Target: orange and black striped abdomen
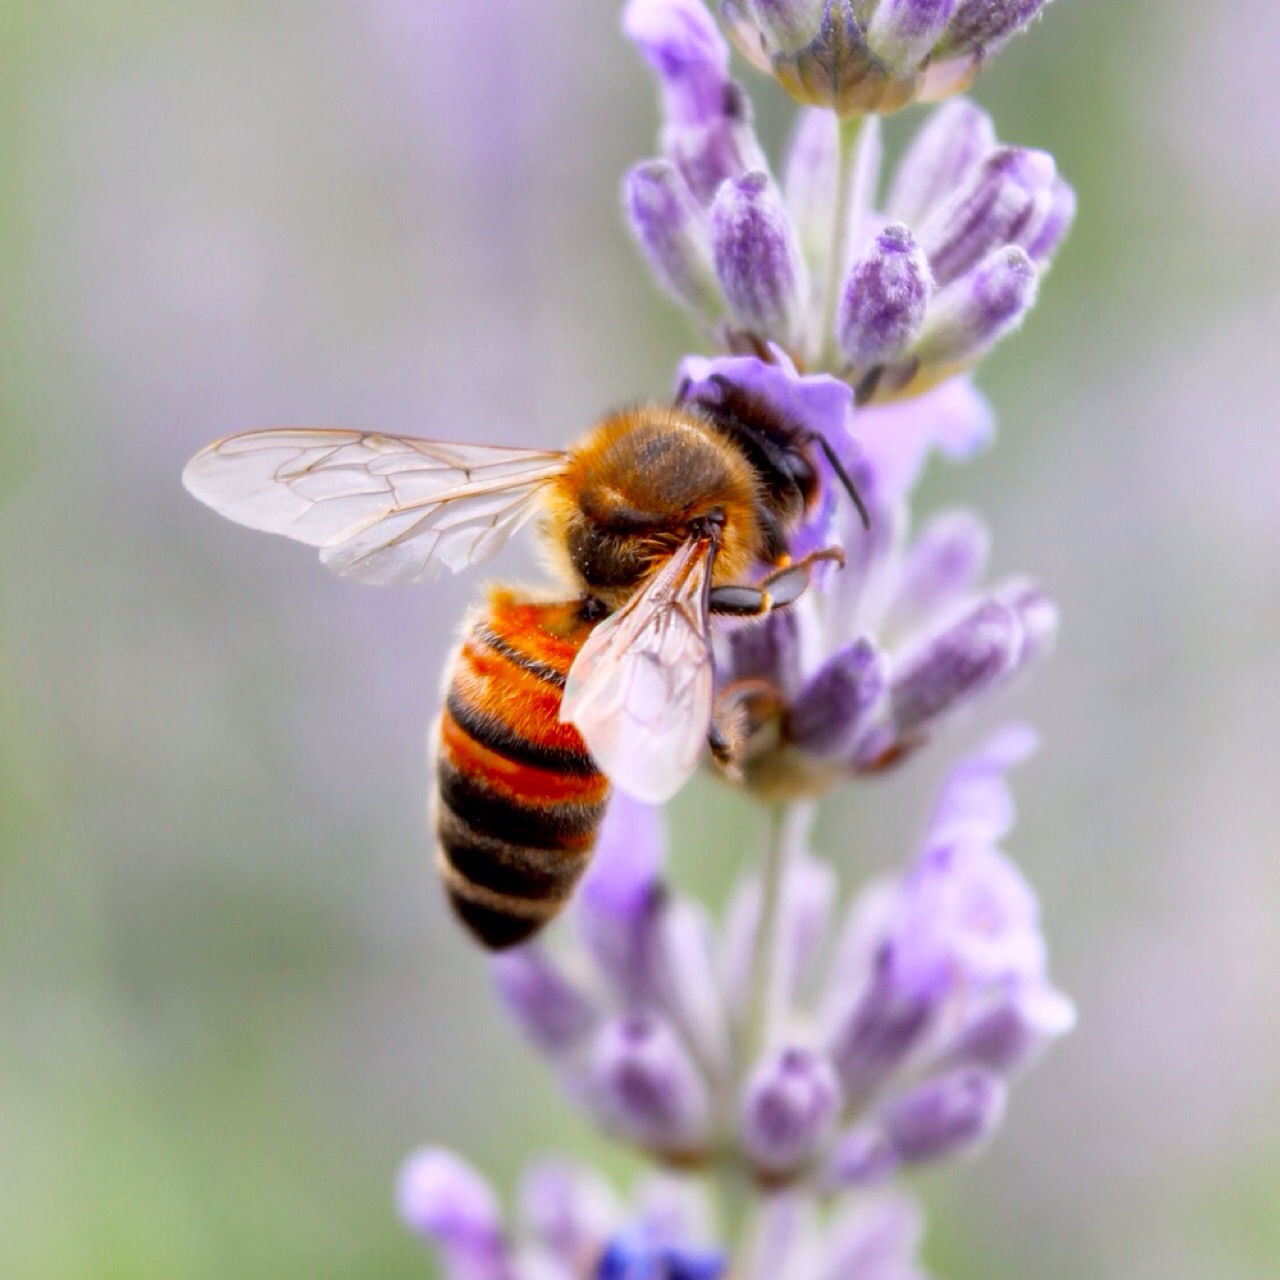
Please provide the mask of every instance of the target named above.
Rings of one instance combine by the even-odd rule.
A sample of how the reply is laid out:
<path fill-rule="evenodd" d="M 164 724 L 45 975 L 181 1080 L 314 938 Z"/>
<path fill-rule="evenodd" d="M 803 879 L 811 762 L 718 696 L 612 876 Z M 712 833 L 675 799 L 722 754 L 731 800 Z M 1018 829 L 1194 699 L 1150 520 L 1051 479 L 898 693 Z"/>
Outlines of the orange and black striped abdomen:
<path fill-rule="evenodd" d="M 471 620 L 450 674 L 437 758 L 437 828 L 439 865 L 452 906 L 464 923 L 488 948 L 501 949 L 527 940 L 562 908 L 587 867 L 610 790 L 574 727 L 558 722 L 558 712 L 568 670 L 592 628 L 576 603 L 550 604 L 522 601 L 508 590 L 493 590 L 487 608 Z"/>

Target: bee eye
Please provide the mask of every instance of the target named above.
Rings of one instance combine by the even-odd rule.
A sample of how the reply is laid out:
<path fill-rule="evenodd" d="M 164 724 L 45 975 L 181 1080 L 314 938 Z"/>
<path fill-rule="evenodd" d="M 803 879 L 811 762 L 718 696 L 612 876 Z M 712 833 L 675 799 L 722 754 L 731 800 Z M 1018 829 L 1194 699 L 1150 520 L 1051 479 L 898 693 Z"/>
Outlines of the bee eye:
<path fill-rule="evenodd" d="M 807 504 L 817 486 L 817 475 L 814 467 L 807 456 L 797 450 L 791 450 L 784 455 L 786 472 L 798 488 Z"/>

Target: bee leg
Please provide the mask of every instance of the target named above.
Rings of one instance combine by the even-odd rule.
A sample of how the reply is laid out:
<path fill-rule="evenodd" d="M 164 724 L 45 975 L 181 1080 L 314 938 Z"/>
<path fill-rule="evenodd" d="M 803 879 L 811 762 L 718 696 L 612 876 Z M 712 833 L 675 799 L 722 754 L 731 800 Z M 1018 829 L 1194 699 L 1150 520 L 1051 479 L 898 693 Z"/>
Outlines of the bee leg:
<path fill-rule="evenodd" d="M 789 605 L 801 596 L 809 584 L 811 571 L 817 563 L 833 561 L 842 566 L 845 560 L 841 548 L 833 546 L 810 553 L 798 561 L 785 565 L 768 576 L 758 586 L 727 584 L 712 588 L 707 599 L 712 613 L 741 617 L 764 616 L 774 609 Z"/>

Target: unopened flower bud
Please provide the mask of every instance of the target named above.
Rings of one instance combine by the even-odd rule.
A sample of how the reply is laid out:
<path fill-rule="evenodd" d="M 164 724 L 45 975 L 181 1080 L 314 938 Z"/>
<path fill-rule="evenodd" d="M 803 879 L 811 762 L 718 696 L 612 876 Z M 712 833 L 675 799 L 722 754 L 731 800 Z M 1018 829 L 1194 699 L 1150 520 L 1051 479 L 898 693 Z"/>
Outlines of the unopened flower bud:
<path fill-rule="evenodd" d="M 889 691 L 893 723 L 900 737 L 907 737 L 986 687 L 1006 671 L 1021 642 L 1021 628 L 1012 611 L 991 599 L 982 603 L 940 635 L 933 637 L 893 678 Z"/>
<path fill-rule="evenodd" d="M 1034 983 L 1020 988 L 974 1019 L 958 1036 L 946 1051 L 943 1060 L 948 1065 L 975 1065 L 1004 1074 L 1016 1072 L 1034 1058 L 1048 1041 L 1071 1030 L 1076 1023 L 1076 1011 L 1071 1001 L 1045 983 Z"/>
<path fill-rule="evenodd" d="M 625 178 L 623 198 L 630 229 L 661 287 L 671 297 L 706 322 L 714 318 L 724 308 L 712 261 L 706 221 L 688 186 L 672 164 L 657 159 L 637 166 Z"/>
<path fill-rule="evenodd" d="M 574 1266 L 593 1256 L 615 1228 L 621 1213 L 616 1197 L 606 1181 L 590 1169 L 558 1160 L 546 1160 L 530 1168 L 521 1178 L 518 1197 L 522 1225 L 531 1237 L 565 1263 Z"/>
<path fill-rule="evenodd" d="M 1044 8 L 1048 0 L 960 0 L 940 52 L 942 56 L 979 52 L 984 57 L 994 53 L 1029 24 Z"/>
<path fill-rule="evenodd" d="M 769 177 L 757 170 L 722 184 L 710 210 L 712 251 L 715 269 L 725 296 L 737 320 L 748 330 L 791 337 L 796 331 L 807 289 L 805 269 L 789 218 Z"/>
<path fill-rule="evenodd" d="M 674 1157 L 689 1157 L 702 1151 L 709 1137 L 710 1101 L 706 1085 L 690 1055 L 668 1024 L 653 1014 L 636 1013 L 614 1019 L 602 1029 L 594 1051 L 588 1092 L 603 1124 L 651 1151 Z"/>
<path fill-rule="evenodd" d="M 884 657 L 869 640 L 862 638 L 845 647 L 821 666 L 792 702 L 787 723 L 787 739 L 810 754 L 821 757 L 838 757 L 848 752 L 858 737 L 866 716 L 879 701 L 886 684 Z"/>
<path fill-rule="evenodd" d="M 1007 1091 L 1004 1082 L 990 1072 L 976 1068 L 964 1068 L 928 1081 L 884 1105 L 878 1117 L 891 1146 L 905 1163 L 920 1163 L 950 1156 L 974 1147 L 994 1131 L 1003 1115 Z"/>
<path fill-rule="evenodd" d="M 997 148 L 997 138 L 993 123 L 987 113 L 969 99 L 959 98 L 938 107 L 916 134 L 898 166 L 886 206 L 888 217 L 918 227 L 933 208 L 950 195 L 979 161 Z"/>
<path fill-rule="evenodd" d="M 597 1020 L 597 1013 L 591 1003 L 535 943 L 500 954 L 493 959 L 493 976 L 500 996 L 511 1014 L 534 1045 L 553 1056 L 564 1052 L 583 1040 Z"/>
<path fill-rule="evenodd" d="M 938 286 L 945 286 L 973 268 L 995 248 L 1015 243 L 1028 227 L 1043 220 L 1052 196 L 1057 175 L 1054 161 L 1048 153 L 1020 147 L 999 147 L 972 169 L 947 199 L 937 206 L 918 231 Z"/>
<path fill-rule="evenodd" d="M 808 1049 L 792 1048 L 779 1052 L 757 1066 L 747 1082 L 742 1103 L 742 1142 L 747 1155 L 762 1172 L 776 1177 L 791 1173 L 806 1163 L 830 1135 L 840 1104 L 840 1088 L 832 1065 L 824 1055 Z"/>
<path fill-rule="evenodd" d="M 1074 189 L 1063 179 L 1059 178 L 1053 184 L 1043 219 L 1019 240 L 1034 263 L 1042 269 L 1046 268 L 1070 229 L 1076 215 L 1077 199 Z"/>
<path fill-rule="evenodd" d="M 447 1150 L 427 1147 L 412 1154 L 402 1166 L 397 1180 L 396 1199 L 401 1218 L 413 1232 L 437 1245 L 448 1260 L 454 1273 L 469 1280 L 499 1280 L 507 1275 L 509 1259 L 502 1228 L 500 1208 L 489 1184 L 469 1165 Z"/>
<path fill-rule="evenodd" d="M 1039 274 L 1024 250 L 1015 246 L 996 250 L 975 269 L 936 294 L 914 353 L 920 365 L 946 371 L 967 367 L 1020 324 L 1035 302 Z"/>
<path fill-rule="evenodd" d="M 895 359 L 910 345 L 922 326 L 932 289 L 932 277 L 926 256 L 906 226 L 896 222 L 881 232 L 866 255 L 853 266 L 845 283 L 836 320 L 837 338 L 846 357 L 854 369 L 868 369 Z"/>

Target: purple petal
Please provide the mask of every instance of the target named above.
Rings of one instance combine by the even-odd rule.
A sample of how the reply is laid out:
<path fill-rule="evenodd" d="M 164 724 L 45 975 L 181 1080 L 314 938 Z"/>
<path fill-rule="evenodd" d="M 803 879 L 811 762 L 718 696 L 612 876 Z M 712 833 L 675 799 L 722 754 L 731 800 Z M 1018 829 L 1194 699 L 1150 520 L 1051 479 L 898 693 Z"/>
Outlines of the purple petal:
<path fill-rule="evenodd" d="M 903 1192 L 888 1192 L 858 1202 L 855 1207 L 841 1214 L 828 1229 L 824 1253 L 824 1269 L 818 1280 L 923 1280 L 923 1273 L 918 1270 L 916 1255 L 923 1237 L 923 1217 L 917 1203 Z"/>
<path fill-rule="evenodd" d="M 900 570 L 893 598 L 888 607 L 884 629 L 899 634 L 907 634 L 927 624 L 952 607 L 975 588 L 984 571 L 990 547 L 990 537 L 987 528 L 977 516 L 967 511 L 957 510 L 939 513 L 926 524 L 911 544 Z"/>
<path fill-rule="evenodd" d="M 728 78 L 729 50 L 702 0 L 630 0 L 623 13 L 624 33 L 635 42 L 661 81 L 667 118 L 674 123 L 699 123 L 719 113 L 723 88 Z"/>
<path fill-rule="evenodd" d="M 901 1164 L 900 1159 L 879 1125 L 866 1121 L 842 1135 L 835 1147 L 825 1171 L 824 1180 L 829 1188 L 869 1188 L 882 1184 L 897 1173 Z M 847 1272 L 838 1273 L 839 1280 L 843 1280 Z"/>
<path fill-rule="evenodd" d="M 889 218 L 919 227 L 933 209 L 952 193 L 982 159 L 997 147 L 996 133 L 989 116 L 970 100 L 958 98 L 936 109 L 916 135 L 897 169 L 886 209 Z"/>
<path fill-rule="evenodd" d="M 540 1049 L 553 1056 L 566 1052 L 584 1039 L 598 1020 L 598 1012 L 587 998 L 535 943 L 496 956 L 491 965 L 500 997 L 527 1037 Z"/>
<path fill-rule="evenodd" d="M 852 267 L 844 286 L 836 320 L 838 342 L 846 357 L 856 369 L 868 369 L 896 358 L 907 348 L 923 324 L 933 286 L 928 261 L 906 226 L 897 222 L 882 230 L 868 253 Z"/>
<path fill-rule="evenodd" d="M 1008 771 L 1030 757 L 1038 745 L 1037 734 L 1027 726 L 1014 725 L 999 731 L 952 770 L 943 783 L 928 829 L 926 845 L 943 844 L 962 838 L 997 843 L 1012 829 L 1015 814 L 1013 796 L 1005 776 Z"/>
<path fill-rule="evenodd" d="M 963 460 L 991 442 L 994 436 L 994 418 L 988 402 L 967 379 L 954 378 L 914 399 L 896 404 L 867 406 L 858 411 L 852 427 L 863 466 L 874 475 L 875 490 L 883 503 L 890 503 L 907 494 L 914 486 L 929 454 L 935 449 L 954 460 Z"/>
<path fill-rule="evenodd" d="M 824 1056 L 809 1049 L 789 1048 L 775 1054 L 755 1068 L 746 1082 L 741 1109 L 741 1131 L 744 1150 L 759 1170 L 774 1176 L 790 1173 L 806 1163 L 831 1133 L 840 1106 L 840 1089 L 833 1066 Z"/>
<path fill-rule="evenodd" d="M 765 172 L 755 171 L 722 183 L 711 206 L 710 219 L 713 261 L 725 298 L 738 321 L 751 332 L 787 343 L 793 339 L 799 323 L 802 305 L 807 293 L 806 273 L 794 229 L 776 190 Z"/>
<path fill-rule="evenodd" d="M 1076 1011 L 1071 1001 L 1046 983 L 1015 984 L 1012 992 L 972 1019 L 946 1049 L 940 1061 L 946 1066 L 977 1065 L 1005 1075 L 1020 1070 L 1033 1060 L 1048 1041 L 1071 1030 L 1076 1023 Z"/>
<path fill-rule="evenodd" d="M 505 1280 L 509 1275 L 509 1258 L 503 1235 L 499 1205 L 490 1186 L 470 1165 L 443 1148 L 424 1148 L 411 1155 L 402 1166 L 397 1179 L 396 1198 L 400 1217 L 413 1232 L 435 1243 L 444 1251 L 452 1266 L 469 1280 Z"/>
<path fill-rule="evenodd" d="M 662 290 L 705 322 L 711 322 L 724 307 L 715 277 L 705 216 L 677 170 L 666 161 L 648 161 L 632 169 L 624 181 L 623 200 L 629 226 Z"/>
<path fill-rule="evenodd" d="M 1003 1116 L 1007 1093 L 1006 1086 L 996 1075 L 978 1068 L 962 1068 L 920 1085 L 906 1094 L 892 1100 L 881 1108 L 879 1119 L 890 1144 L 904 1162 L 913 1164 L 945 1158 L 974 1147 L 992 1134 Z"/>

